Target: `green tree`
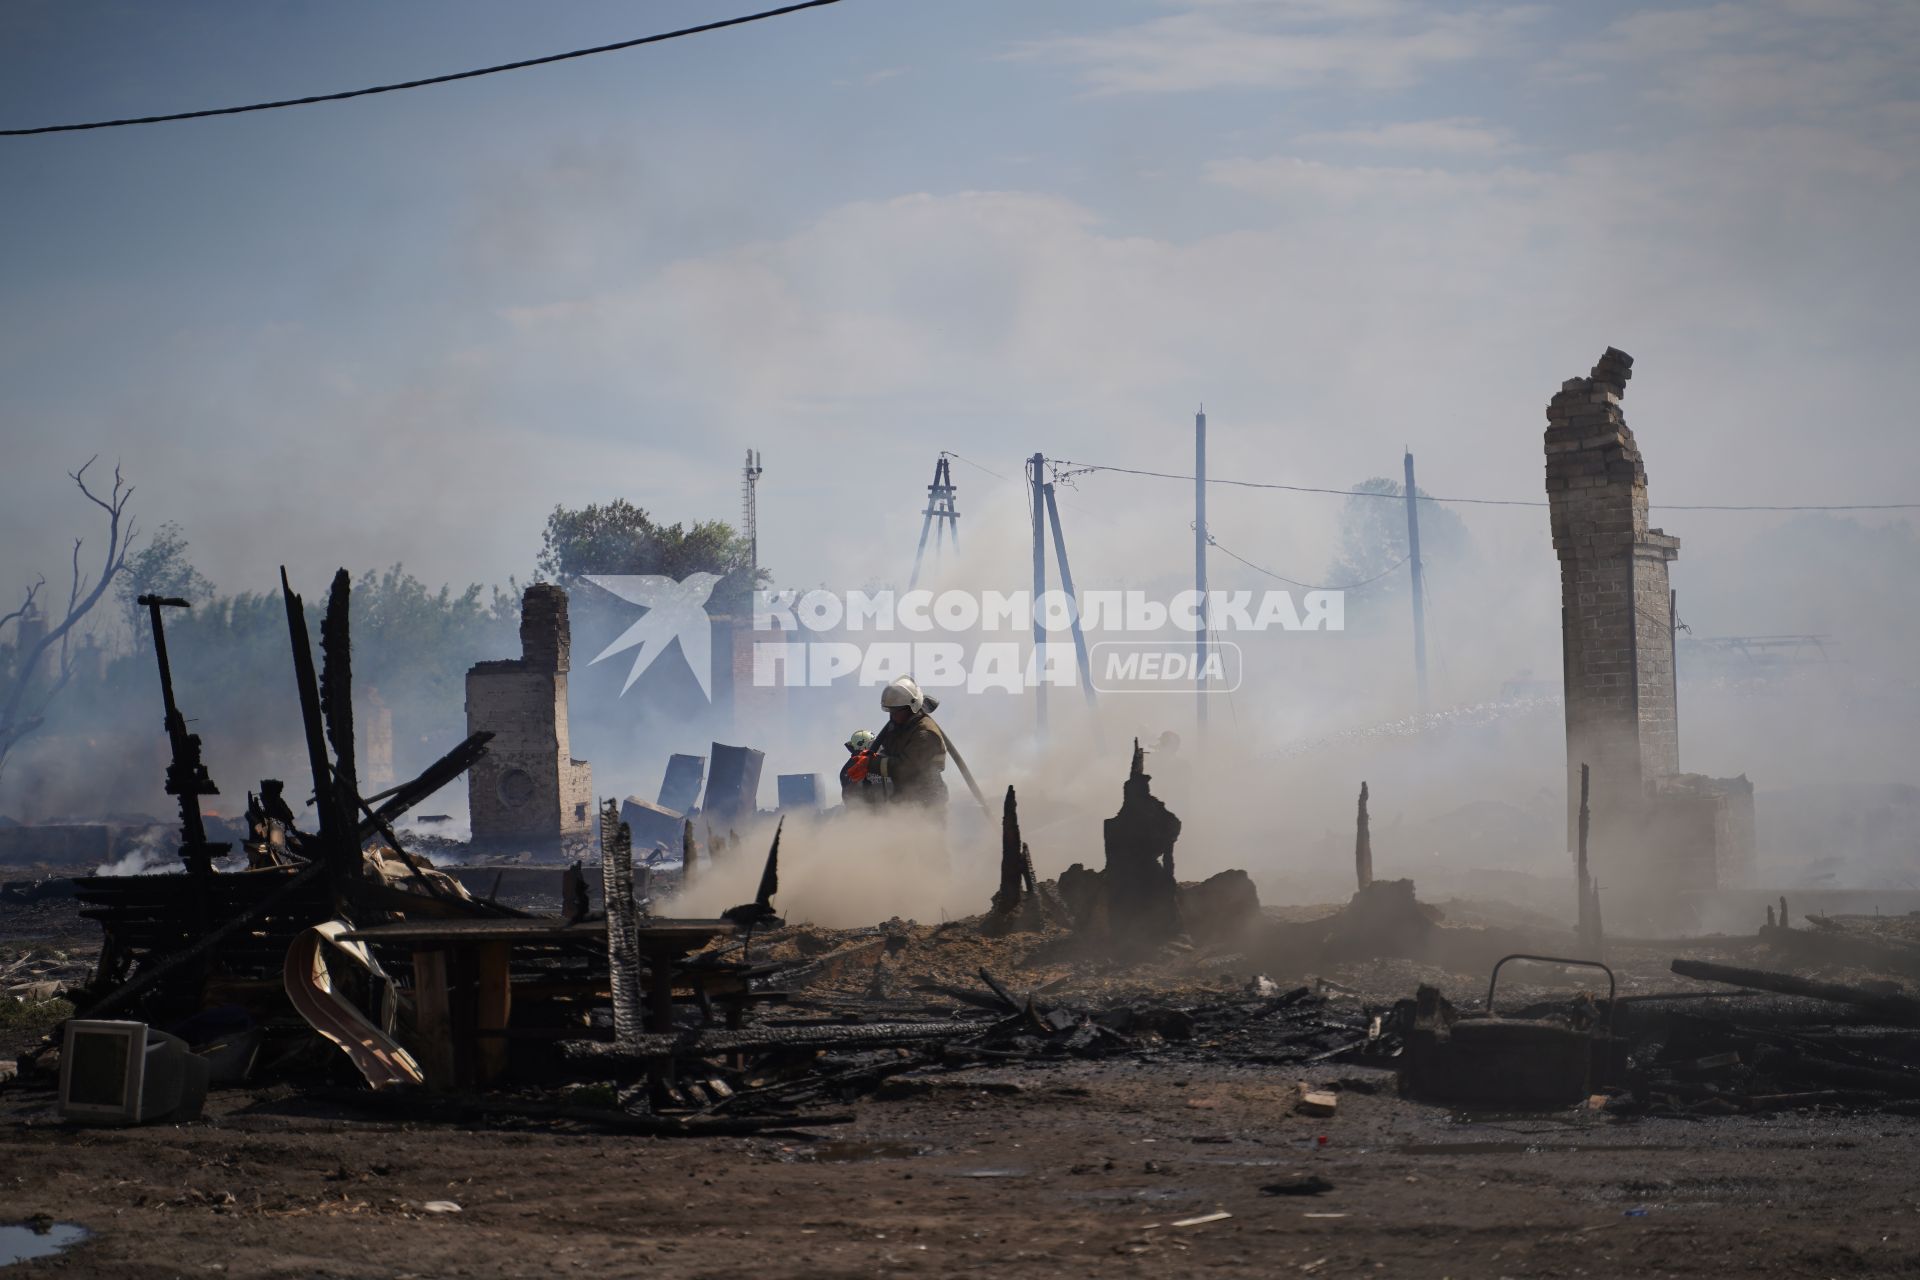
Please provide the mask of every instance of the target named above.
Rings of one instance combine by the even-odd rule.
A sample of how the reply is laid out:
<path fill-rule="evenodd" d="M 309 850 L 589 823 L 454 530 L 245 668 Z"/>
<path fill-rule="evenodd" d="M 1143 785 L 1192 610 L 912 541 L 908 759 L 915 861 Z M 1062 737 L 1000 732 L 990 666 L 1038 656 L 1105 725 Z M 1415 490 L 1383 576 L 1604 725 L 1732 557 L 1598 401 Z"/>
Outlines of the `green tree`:
<path fill-rule="evenodd" d="M 736 612 L 746 610 L 755 582 L 749 581 L 750 546 L 727 522 L 713 521 L 666 525 L 655 522 L 647 512 L 622 498 L 574 509 L 557 506 L 548 518 L 536 567 L 539 576 L 572 590 L 584 576 L 595 574 L 660 575 L 679 580 L 696 571 L 723 575 L 711 599 L 715 612 Z M 763 570 L 757 576 L 760 583 L 769 579 Z"/>
<path fill-rule="evenodd" d="M 215 593 L 215 585 L 196 569 L 187 557 L 189 546 L 178 523 L 169 521 L 160 525 L 141 550 L 130 555 L 115 590 L 125 618 L 136 639 L 144 636 L 149 621 L 147 608 L 137 603 L 138 597 L 147 594 L 184 598 L 197 605 L 211 600 Z"/>
<path fill-rule="evenodd" d="M 1327 572 L 1327 584 L 1347 587 L 1349 601 L 1363 601 L 1405 592 L 1406 573 L 1395 569 L 1408 558 L 1408 531 L 1402 482 L 1375 476 L 1354 486 L 1356 493 L 1381 496 L 1349 496 L 1341 515 L 1339 553 Z M 1472 540 L 1464 524 L 1455 513 L 1434 502 L 1423 490 L 1415 490 L 1423 564 L 1428 567 L 1450 567 L 1472 557 Z"/>

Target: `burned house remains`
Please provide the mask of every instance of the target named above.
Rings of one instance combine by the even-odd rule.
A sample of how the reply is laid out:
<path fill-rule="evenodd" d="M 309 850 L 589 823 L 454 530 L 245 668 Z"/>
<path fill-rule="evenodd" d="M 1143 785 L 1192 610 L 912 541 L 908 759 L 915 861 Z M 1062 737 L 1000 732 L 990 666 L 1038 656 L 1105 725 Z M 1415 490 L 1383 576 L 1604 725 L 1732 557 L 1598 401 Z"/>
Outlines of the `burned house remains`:
<path fill-rule="evenodd" d="M 568 728 L 568 683 L 570 639 L 567 596 L 559 586 L 535 583 L 524 591 L 520 629 L 522 657 L 477 663 L 466 675 L 466 705 L 468 732 L 493 734 L 491 751 L 470 773 L 467 787 L 474 844 L 557 854 L 566 843 L 591 836 L 594 804 L 590 764 L 571 757 Z"/>

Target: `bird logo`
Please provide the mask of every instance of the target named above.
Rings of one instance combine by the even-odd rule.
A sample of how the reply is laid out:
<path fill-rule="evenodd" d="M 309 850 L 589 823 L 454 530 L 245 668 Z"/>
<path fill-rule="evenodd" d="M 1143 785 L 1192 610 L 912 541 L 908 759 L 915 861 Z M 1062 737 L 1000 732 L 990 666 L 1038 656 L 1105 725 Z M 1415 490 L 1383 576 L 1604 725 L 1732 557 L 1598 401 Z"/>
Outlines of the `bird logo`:
<path fill-rule="evenodd" d="M 711 701 L 711 628 L 705 606 L 721 575 L 698 571 L 679 581 L 660 575 L 587 575 L 585 580 L 645 610 L 645 614 L 594 658 L 589 666 L 631 648 L 638 650 L 621 692 L 622 696 L 673 640 L 678 639 L 683 656 L 706 697 Z"/>

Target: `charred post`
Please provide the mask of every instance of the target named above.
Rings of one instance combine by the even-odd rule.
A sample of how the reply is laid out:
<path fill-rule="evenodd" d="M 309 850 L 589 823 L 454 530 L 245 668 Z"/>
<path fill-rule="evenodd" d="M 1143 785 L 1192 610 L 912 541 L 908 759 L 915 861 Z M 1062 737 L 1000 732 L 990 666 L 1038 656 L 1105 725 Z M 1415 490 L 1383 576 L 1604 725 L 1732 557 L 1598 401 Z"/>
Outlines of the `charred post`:
<path fill-rule="evenodd" d="M 635 1043 L 643 1028 L 639 951 L 636 932 L 636 907 L 633 891 L 631 829 L 620 820 L 618 802 L 610 799 L 602 804 L 600 821 L 603 891 L 606 913 L 610 990 L 616 1043 L 624 1048 Z"/>
<path fill-rule="evenodd" d="M 1150 946 L 1173 939 L 1182 932 L 1174 865 L 1174 849 L 1182 824 L 1150 790 L 1151 777 L 1144 772 L 1144 753 L 1136 738 L 1120 811 L 1104 823 L 1105 868 L 1108 893 L 1109 923 L 1112 937 L 1134 946 Z"/>
<path fill-rule="evenodd" d="M 992 899 L 992 909 L 995 915 L 1005 917 L 1018 910 L 1025 896 L 1028 871 L 1019 827 L 1015 789 L 1010 785 L 1007 789 L 1003 807 L 1002 832 L 1002 846 L 999 887 Z"/>
<path fill-rule="evenodd" d="M 211 874 L 213 858 L 226 852 L 229 845 L 209 843 L 198 798 L 219 793 L 202 759 L 200 736 L 187 732 L 186 723 L 176 701 L 161 611 L 163 607 L 191 608 L 190 602 L 182 598 L 140 595 L 136 602 L 149 610 L 165 710 L 165 725 L 170 745 L 170 762 L 166 772 L 165 791 L 178 799 L 181 821 L 181 856 L 191 874 L 202 877 Z"/>
<path fill-rule="evenodd" d="M 1365 891 L 1373 882 L 1373 859 L 1370 838 L 1368 803 L 1369 795 L 1368 784 L 1363 780 L 1359 793 L 1357 809 L 1355 856 L 1355 865 L 1358 890 Z"/>
<path fill-rule="evenodd" d="M 1577 905 L 1577 932 L 1582 947 L 1590 954 L 1597 955 L 1603 946 L 1598 891 L 1590 870 L 1588 847 L 1591 814 L 1589 800 L 1590 768 L 1584 762 L 1581 767 L 1576 839 Z"/>

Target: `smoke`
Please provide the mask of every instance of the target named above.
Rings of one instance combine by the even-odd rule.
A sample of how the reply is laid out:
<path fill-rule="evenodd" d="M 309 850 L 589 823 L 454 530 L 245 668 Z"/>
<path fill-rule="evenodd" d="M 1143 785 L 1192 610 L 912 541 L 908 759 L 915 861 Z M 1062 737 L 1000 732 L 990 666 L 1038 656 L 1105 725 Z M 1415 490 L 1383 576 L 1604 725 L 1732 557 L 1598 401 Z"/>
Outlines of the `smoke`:
<path fill-rule="evenodd" d="M 120 856 L 96 868 L 93 874 L 103 876 L 131 876 L 182 873 L 186 866 L 179 856 L 178 828 L 156 825 L 141 830 L 123 842 Z M 221 871 L 239 870 L 245 866 L 245 854 L 231 850 L 227 856 L 214 862 L 215 869 Z"/>
<path fill-rule="evenodd" d="M 784 823 L 779 854 L 779 890 L 773 905 L 790 924 L 810 923 L 830 927 L 856 927 L 896 917 L 925 921 L 950 919 L 982 912 L 997 882 L 998 826 L 994 826 L 992 865 L 981 856 L 986 823 L 958 806 L 942 819 L 902 808 L 880 811 L 846 810 Z M 755 898 L 775 825 L 761 820 L 743 829 L 718 858 L 702 857 L 689 886 L 664 904 L 662 909 L 678 916 L 709 917 Z"/>

